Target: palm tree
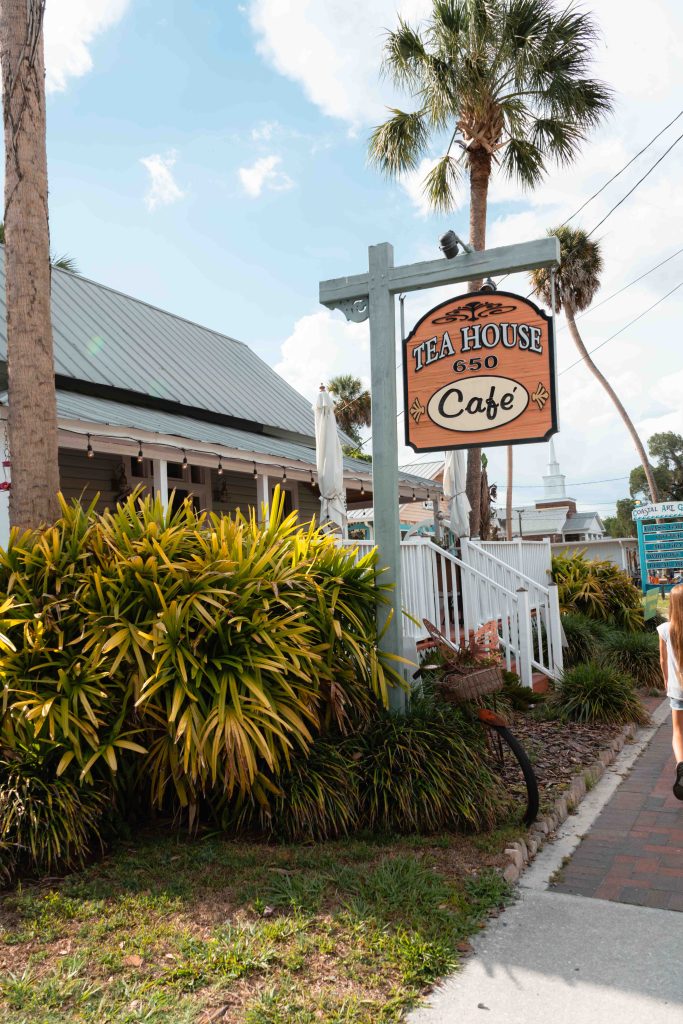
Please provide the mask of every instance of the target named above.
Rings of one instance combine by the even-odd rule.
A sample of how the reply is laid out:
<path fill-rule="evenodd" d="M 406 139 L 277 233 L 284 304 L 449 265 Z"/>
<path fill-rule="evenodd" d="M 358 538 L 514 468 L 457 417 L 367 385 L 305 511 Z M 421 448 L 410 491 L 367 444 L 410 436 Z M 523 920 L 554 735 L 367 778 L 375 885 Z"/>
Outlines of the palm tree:
<path fill-rule="evenodd" d="M 342 374 L 331 379 L 326 387 L 335 400 L 335 414 L 338 426 L 351 437 L 358 447 L 361 443 L 361 438 L 358 427 L 371 425 L 371 396 L 369 391 L 363 387 L 361 379 L 351 374 Z"/>
<path fill-rule="evenodd" d="M 34 527 L 54 519 L 58 512 L 57 494 L 59 489 L 58 443 L 54 361 L 50 303 L 50 277 L 43 34 L 44 0 L 2 0 L 0 7 L 0 59 L 2 67 L 3 112 L 5 151 L 4 222 L 6 233 L 5 260 L 6 283 L 8 388 L 9 394 L 8 429 L 12 463 L 12 488 L 10 492 L 10 520 L 13 526 Z"/>
<path fill-rule="evenodd" d="M 433 209 L 446 212 L 454 208 L 460 183 L 468 180 L 470 199 L 470 245 L 477 250 L 485 248 L 488 188 L 494 168 L 528 188 L 540 184 L 549 161 L 567 164 L 574 160 L 588 134 L 611 109 L 611 92 L 604 84 L 588 76 L 598 30 L 591 16 L 571 5 L 558 6 L 554 0 L 433 0 L 432 16 L 420 30 L 399 19 L 399 29 L 388 34 L 382 71 L 400 88 L 409 90 L 417 103 L 414 111 L 392 109 L 390 118 L 372 132 L 368 156 L 387 176 L 396 177 L 416 169 L 437 143 L 445 149 L 424 179 L 424 191 Z M 468 456 L 467 491 L 472 508 L 471 533 L 479 534 L 479 501 L 481 470 L 481 449 L 470 449 Z M 471 281 L 470 290 L 477 290 L 481 282 Z"/>
<path fill-rule="evenodd" d="M 592 360 L 576 325 L 576 315 L 589 307 L 600 286 L 600 276 L 603 266 L 599 243 L 590 239 L 585 231 L 567 226 L 562 226 L 547 233 L 558 237 L 560 244 L 560 266 L 555 275 L 555 304 L 558 311 L 563 309 L 570 334 L 583 360 L 610 397 L 633 440 L 645 474 L 653 503 L 658 500 L 658 492 L 653 473 L 643 445 L 629 415 L 611 385 Z M 548 306 L 551 302 L 551 273 L 544 268 L 532 272 L 531 279 L 534 290 Z"/>
<path fill-rule="evenodd" d="M 51 266 L 76 274 L 79 273 L 77 264 L 75 258 L 66 253 L 60 256 L 56 256 L 56 254 L 50 253 L 50 262 Z M 5 245 L 5 231 L 4 222 L 0 222 L 0 245 Z"/>

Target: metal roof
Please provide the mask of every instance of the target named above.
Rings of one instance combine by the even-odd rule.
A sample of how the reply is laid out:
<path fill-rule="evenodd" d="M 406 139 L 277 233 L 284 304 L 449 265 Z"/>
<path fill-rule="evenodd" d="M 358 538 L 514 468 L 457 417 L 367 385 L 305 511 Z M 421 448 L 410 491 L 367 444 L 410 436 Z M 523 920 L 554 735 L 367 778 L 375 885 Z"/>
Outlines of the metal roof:
<path fill-rule="evenodd" d="M 159 435 L 162 444 L 165 437 L 178 439 L 187 440 L 215 446 L 217 456 L 228 449 L 242 451 L 249 455 L 266 455 L 292 462 L 300 462 L 312 467 L 316 466 L 316 452 L 313 446 L 261 434 L 209 423 L 192 418 L 79 394 L 57 390 L 57 408 L 60 428 L 68 430 L 67 421 L 83 422 L 83 432 L 90 426 L 98 424 L 121 429 L 119 436 L 136 443 L 137 430 Z M 372 463 L 344 456 L 345 473 L 367 479 L 372 473 Z M 409 486 L 426 487 L 434 491 L 440 490 L 440 486 L 427 479 L 399 471 L 399 480 Z M 0 403 L 7 403 L 7 392 L 0 394 Z M 96 434 L 92 442 L 96 448 Z"/>
<path fill-rule="evenodd" d="M 401 470 L 409 473 L 416 473 L 425 478 L 434 479 L 438 476 L 443 473 L 444 467 L 443 459 L 440 461 L 429 461 L 421 462 L 417 461 L 409 464 L 405 464 L 400 467 Z"/>
<path fill-rule="evenodd" d="M 93 384 L 120 388 L 303 435 L 314 437 L 314 417 L 311 404 L 243 343 L 76 274 L 52 268 L 52 316 L 56 373 Z M 4 246 L 0 246 L 0 358 L 6 359 L 6 326 Z"/>

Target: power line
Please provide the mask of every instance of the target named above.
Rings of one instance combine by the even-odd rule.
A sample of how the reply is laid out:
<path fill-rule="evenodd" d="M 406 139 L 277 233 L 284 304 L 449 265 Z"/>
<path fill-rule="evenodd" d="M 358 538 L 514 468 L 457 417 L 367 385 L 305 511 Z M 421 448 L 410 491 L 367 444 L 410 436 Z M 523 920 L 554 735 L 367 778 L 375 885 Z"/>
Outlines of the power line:
<path fill-rule="evenodd" d="M 683 248 L 681 248 L 618 290 L 580 314 L 576 319 L 581 319 L 595 311 L 595 310 L 615 297 L 621 294 L 633 285 L 637 283 L 683 252 Z M 560 330 L 567 330 L 566 323 L 560 326 Z"/>
<path fill-rule="evenodd" d="M 683 286 L 683 280 L 663 296 L 661 297 L 650 306 L 609 337 L 589 351 L 589 355 L 595 352 L 622 333 L 629 327 L 642 318 L 653 309 L 660 304 L 673 293 Z M 583 356 L 559 372 L 558 376 L 563 374 L 586 360 Z"/>
<path fill-rule="evenodd" d="M 617 178 L 665 132 L 683 115 L 683 110 L 676 117 L 663 128 L 637 153 L 599 189 L 592 195 L 572 214 L 559 226 L 565 226 L 594 199 Z M 655 168 L 678 142 L 681 137 L 679 137 L 650 169 L 647 173 L 609 212 L 606 216 L 589 234 L 593 233 L 604 221 L 638 186 Z M 511 275 L 506 273 L 497 283 L 498 286 Z"/>
<path fill-rule="evenodd" d="M 677 114 L 675 118 L 662 129 L 637 153 L 599 189 L 591 196 L 570 216 L 565 220 L 562 226 L 566 225 L 575 217 L 594 199 L 598 196 L 614 181 L 641 155 L 667 130 L 683 115 L 683 110 Z"/>
<path fill-rule="evenodd" d="M 671 151 L 683 138 L 683 132 L 635 184 L 608 212 L 588 234 L 589 238 L 611 215 L 640 185 L 655 169 L 665 158 Z"/>
<path fill-rule="evenodd" d="M 620 482 L 624 480 L 628 480 L 629 476 L 622 476 L 618 477 L 578 482 L 565 483 L 565 487 L 586 486 L 611 482 Z M 544 484 L 528 484 L 524 485 L 518 484 L 514 484 L 512 489 L 544 489 Z M 506 485 L 500 485 L 500 489 L 506 490 Z"/>

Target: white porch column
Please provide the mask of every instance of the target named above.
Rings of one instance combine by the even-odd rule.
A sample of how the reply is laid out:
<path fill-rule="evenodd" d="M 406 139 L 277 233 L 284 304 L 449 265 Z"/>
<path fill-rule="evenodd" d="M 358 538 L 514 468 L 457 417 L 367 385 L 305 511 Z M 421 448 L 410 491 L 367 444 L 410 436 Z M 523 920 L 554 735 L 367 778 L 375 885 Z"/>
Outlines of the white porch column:
<path fill-rule="evenodd" d="M 260 516 L 262 507 L 265 503 L 269 511 L 270 501 L 270 496 L 269 477 L 265 474 L 259 473 L 256 480 L 257 496 L 257 503 L 258 515 Z M 267 523 L 269 518 L 269 513 L 266 513 L 265 523 Z"/>
<path fill-rule="evenodd" d="M 158 495 L 161 499 L 163 509 L 166 514 L 169 504 L 168 485 L 167 460 L 155 459 L 152 460 L 153 466 L 153 488 L 155 497 Z"/>

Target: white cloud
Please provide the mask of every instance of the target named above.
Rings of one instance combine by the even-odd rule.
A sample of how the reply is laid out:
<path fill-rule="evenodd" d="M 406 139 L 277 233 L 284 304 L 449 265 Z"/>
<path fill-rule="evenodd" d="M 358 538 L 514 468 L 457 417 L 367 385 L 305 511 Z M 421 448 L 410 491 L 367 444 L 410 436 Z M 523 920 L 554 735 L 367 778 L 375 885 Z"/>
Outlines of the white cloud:
<path fill-rule="evenodd" d="M 273 136 L 281 130 L 281 125 L 276 121 L 262 121 L 250 131 L 250 136 L 253 141 L 269 141 Z"/>
<path fill-rule="evenodd" d="M 248 7 L 250 23 L 257 37 L 258 50 L 280 73 L 301 84 L 308 98 L 329 115 L 341 118 L 355 127 L 383 119 L 385 104 L 393 98 L 389 83 L 379 83 L 379 58 L 385 30 L 396 25 L 397 13 L 412 20 L 427 14 L 431 7 L 431 0 L 375 0 L 371 3 L 342 3 L 338 0 L 291 0 L 286 4 L 279 0 L 250 0 Z"/>
<path fill-rule="evenodd" d="M 172 169 L 176 162 L 175 153 L 169 153 L 164 157 L 157 153 L 140 159 L 150 176 L 150 185 L 144 200 L 148 210 L 152 211 L 159 206 L 171 205 L 184 197 L 186 193 L 180 188 L 174 179 Z"/>
<path fill-rule="evenodd" d="M 415 207 L 419 215 L 425 217 L 433 212 L 424 190 L 425 179 L 429 173 L 439 160 L 435 159 L 424 158 L 414 170 L 405 173 L 399 178 L 399 183 Z"/>
<path fill-rule="evenodd" d="M 303 317 L 295 323 L 291 334 L 282 345 L 282 358 L 274 369 L 302 394 L 314 400 L 320 384 L 341 373 L 351 373 L 362 378 L 365 385 L 369 387 L 369 331 L 367 322 L 359 324 L 344 321 L 339 314 L 323 310 Z"/>
<path fill-rule="evenodd" d="M 45 40 L 46 92 L 56 92 L 66 90 L 68 79 L 83 76 L 94 67 L 89 48 L 96 37 L 117 23 L 123 17 L 131 0 L 49 0 L 46 6 L 44 34 Z"/>
<path fill-rule="evenodd" d="M 293 180 L 284 172 L 278 169 L 282 161 L 280 156 L 273 155 L 269 156 L 257 159 L 252 166 L 240 168 L 238 172 L 243 187 L 247 194 L 253 198 L 259 197 L 264 190 L 275 191 L 285 191 L 291 189 L 294 185 Z"/>

